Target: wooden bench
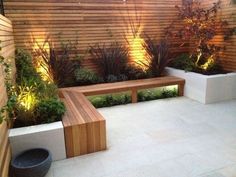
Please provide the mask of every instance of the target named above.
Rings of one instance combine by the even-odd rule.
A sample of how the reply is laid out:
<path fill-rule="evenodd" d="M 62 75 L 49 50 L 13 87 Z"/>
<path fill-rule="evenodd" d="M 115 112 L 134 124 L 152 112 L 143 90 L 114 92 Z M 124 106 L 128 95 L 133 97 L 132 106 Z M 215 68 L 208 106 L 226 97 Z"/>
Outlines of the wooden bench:
<path fill-rule="evenodd" d="M 77 92 L 82 93 L 87 96 L 112 93 L 127 91 L 131 91 L 132 93 L 132 103 L 136 103 L 137 101 L 137 91 L 141 89 L 145 89 L 159 87 L 169 86 L 174 85 L 178 85 L 178 94 L 179 96 L 183 96 L 184 87 L 185 81 L 184 79 L 172 76 L 167 76 L 163 77 L 137 80 L 127 81 L 112 83 L 99 84 L 88 86 L 73 87 L 69 88 L 65 88 L 64 90 L 73 91 Z"/>
<path fill-rule="evenodd" d="M 60 96 L 65 105 L 67 110 L 63 118 L 63 123 L 65 135 L 66 150 L 67 158 L 72 157 L 90 153 L 100 151 L 106 149 L 106 124 L 105 120 L 102 116 L 87 99 L 82 93 L 75 92 L 71 91 L 60 91 Z"/>
<path fill-rule="evenodd" d="M 59 92 L 60 97 L 65 104 L 67 110 L 64 117 L 62 121 L 64 126 L 66 147 L 67 157 L 72 157 L 106 149 L 106 121 L 102 116 L 96 109 L 88 100 L 85 96 L 113 93 L 127 91 L 131 91 L 132 95 L 132 102 L 135 103 L 137 102 L 137 91 L 141 89 L 145 89 L 159 87 L 169 86 L 174 85 L 178 85 L 178 95 L 181 96 L 183 95 L 185 80 L 180 78 L 169 76 L 164 77 L 147 79 L 127 81 L 112 83 L 98 84 L 89 86 L 85 86 L 65 88 L 60 89 Z"/>

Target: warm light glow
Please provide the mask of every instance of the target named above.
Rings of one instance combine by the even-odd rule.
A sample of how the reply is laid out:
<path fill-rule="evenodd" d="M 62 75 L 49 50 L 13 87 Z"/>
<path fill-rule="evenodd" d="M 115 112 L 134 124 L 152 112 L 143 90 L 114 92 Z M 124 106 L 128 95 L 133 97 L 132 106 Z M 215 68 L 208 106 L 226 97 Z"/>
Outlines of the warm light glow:
<path fill-rule="evenodd" d="M 170 85 L 172 86 L 168 86 L 164 87 L 167 89 L 165 90 L 169 90 L 173 91 L 178 89 L 178 85 Z"/>
<path fill-rule="evenodd" d="M 141 30 L 139 30 L 139 31 L 131 40 L 130 38 L 129 45 L 130 43 L 129 49 L 130 47 L 130 53 L 132 62 L 139 67 L 140 67 L 144 70 L 146 70 L 148 67 L 148 63 L 145 59 L 147 55 L 147 53 L 143 46 L 144 42 L 145 42 L 143 38 L 141 38 Z"/>
<path fill-rule="evenodd" d="M 26 110 L 30 110 L 35 106 L 37 101 L 35 93 L 33 92 L 33 88 L 31 87 L 19 87 L 19 90 L 20 92 L 17 98 L 18 99 L 18 103 Z"/>
<path fill-rule="evenodd" d="M 46 64 L 45 63 L 42 58 L 37 58 L 36 69 L 36 70 L 40 75 L 42 79 L 42 80 L 47 81 L 50 83 L 51 83 L 53 82 L 49 74 L 48 68 Z"/>
<path fill-rule="evenodd" d="M 214 60 L 213 56 L 210 56 L 207 60 L 207 62 L 202 65 L 201 66 L 202 69 L 207 70 L 209 67 L 210 66 L 214 64 Z"/>
<path fill-rule="evenodd" d="M 50 72 L 48 71 L 48 67 L 46 63 L 45 62 L 42 57 L 38 57 L 35 63 L 36 70 L 41 76 L 42 80 L 47 81 L 51 83 L 53 82 L 49 74 Z M 40 49 L 38 48 L 42 48 L 49 56 L 49 44 L 47 43 L 41 44 L 39 40 L 38 39 L 34 39 L 34 43 L 33 50 L 34 50 L 36 54 L 37 53 L 36 51 Z"/>

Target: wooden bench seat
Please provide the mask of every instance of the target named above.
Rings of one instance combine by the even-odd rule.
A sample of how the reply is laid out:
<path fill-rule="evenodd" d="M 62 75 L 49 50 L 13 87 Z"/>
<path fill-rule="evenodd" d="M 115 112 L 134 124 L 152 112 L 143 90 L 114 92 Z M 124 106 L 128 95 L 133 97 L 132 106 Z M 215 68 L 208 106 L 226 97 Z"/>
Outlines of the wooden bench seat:
<path fill-rule="evenodd" d="M 185 81 L 184 79 L 172 76 L 166 76 L 164 77 L 155 78 L 147 79 L 136 80 L 111 83 L 99 84 L 88 86 L 73 87 L 67 88 L 62 89 L 64 90 L 73 91 L 82 93 L 87 96 L 103 94 L 113 93 L 125 91 L 131 91 L 132 93 L 132 103 L 136 103 L 137 101 L 137 90 L 144 89 L 159 87 L 169 86 L 174 85 L 178 85 L 178 94 L 179 96 L 183 96 L 183 92 Z"/>
<path fill-rule="evenodd" d="M 65 136 L 66 149 L 67 157 L 72 157 L 90 153 L 95 152 L 106 149 L 106 125 L 105 120 L 102 116 L 93 106 L 82 93 L 75 92 L 69 91 L 61 91 L 60 96 L 65 105 L 67 110 L 62 120 L 64 128 Z"/>
<path fill-rule="evenodd" d="M 185 80 L 177 77 L 167 76 L 166 77 L 147 79 L 128 81 L 113 83 L 109 83 L 86 86 L 77 87 L 63 88 L 59 90 L 59 95 L 62 100 L 65 104 L 67 110 L 62 120 L 64 128 L 65 136 L 66 147 L 67 157 L 72 157 L 85 154 L 103 150 L 107 149 L 106 148 L 106 121 L 102 116 L 96 109 L 88 100 L 85 96 L 113 93 L 125 91 L 131 91 L 132 95 L 132 101 L 133 103 L 137 102 L 137 91 L 140 89 L 145 89 L 149 88 L 169 86 L 174 85 L 178 85 L 178 92 L 179 96 L 182 96 L 185 82 Z"/>

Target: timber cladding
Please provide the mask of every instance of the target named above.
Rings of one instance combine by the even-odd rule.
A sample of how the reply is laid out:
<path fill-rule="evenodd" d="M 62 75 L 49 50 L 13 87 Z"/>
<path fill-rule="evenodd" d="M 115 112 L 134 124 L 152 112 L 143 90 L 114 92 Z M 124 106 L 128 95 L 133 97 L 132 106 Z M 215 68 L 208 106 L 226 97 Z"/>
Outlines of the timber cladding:
<path fill-rule="evenodd" d="M 14 55 L 15 51 L 13 33 L 12 25 L 11 21 L 4 17 L 4 16 L 0 15 L 0 41 L 1 41 L 0 45 L 2 49 L 1 48 L 0 54 L 11 64 L 12 68 L 12 75 L 13 77 L 15 72 L 14 59 Z M 7 177 L 8 175 L 9 164 L 11 157 L 10 147 L 8 139 L 8 128 L 6 122 L 5 122 L 1 124 L 0 125 L 0 177 Z M 6 89 L 4 85 L 4 72 L 2 67 L 0 65 L 0 108 L 5 104 L 7 100 L 7 96 Z"/>
<path fill-rule="evenodd" d="M 177 18 L 177 12 L 174 6 L 182 4 L 182 0 L 5 0 L 4 3 L 6 16 L 13 21 L 14 31 L 16 46 L 22 48 L 31 49 L 35 46 L 32 42 L 34 38 L 41 45 L 49 34 L 56 46 L 60 46 L 60 41 L 67 41 L 78 42 L 77 48 L 81 54 L 86 54 L 84 62 L 84 66 L 93 69 L 95 68 L 90 56 L 86 52 L 88 47 L 96 43 L 107 44 L 115 40 L 125 43 L 124 36 L 129 39 L 133 36 L 127 32 L 127 24 L 132 18 L 137 26 L 138 23 L 136 19 L 140 17 L 141 30 L 150 35 L 159 39 L 163 37 L 164 30 L 173 20 Z M 236 36 L 234 35 L 231 40 L 226 42 L 226 50 L 221 60 L 224 68 L 227 70 L 231 70 L 236 71 L 236 43 Z M 228 19 L 231 27 L 236 25 L 236 6 L 233 2 L 233 0 L 222 0 L 222 8 L 220 11 L 221 17 Z M 209 6 L 219 0 L 201 0 L 203 6 Z M 176 49 L 177 50 L 185 52 L 191 50 L 185 47 Z M 222 43 L 222 38 L 220 37 L 215 39 L 215 43 Z"/>
<path fill-rule="evenodd" d="M 6 16 L 11 19 L 13 23 L 16 46 L 24 48 L 30 49 L 35 45 L 32 45 L 32 38 L 34 38 L 37 42 L 42 43 L 49 34 L 57 46 L 60 43 L 58 39 L 65 41 L 69 40 L 73 42 L 78 41 L 78 48 L 81 54 L 87 52 L 88 47 L 96 43 L 104 44 L 103 43 L 109 44 L 112 41 L 126 42 L 124 38 L 132 38 L 132 34 L 127 31 L 127 24 L 131 18 L 135 25 L 139 24 L 137 17 L 141 19 L 140 22 L 141 30 L 152 36 L 154 36 L 158 39 L 164 36 L 164 28 L 168 26 L 172 20 L 176 18 L 177 12 L 174 6 L 181 4 L 182 0 L 102 0 L 22 0 L 5 0 L 4 3 Z M 91 62 L 89 54 L 87 54 L 84 64 L 86 67 L 93 68 L 96 66 Z"/>

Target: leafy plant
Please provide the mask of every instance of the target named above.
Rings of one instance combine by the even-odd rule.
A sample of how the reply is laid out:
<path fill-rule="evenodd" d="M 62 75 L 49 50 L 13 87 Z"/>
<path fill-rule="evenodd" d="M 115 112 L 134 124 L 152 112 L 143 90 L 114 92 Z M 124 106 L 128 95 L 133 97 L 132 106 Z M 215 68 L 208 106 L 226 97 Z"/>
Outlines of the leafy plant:
<path fill-rule="evenodd" d="M 171 90 L 167 89 L 161 89 L 163 90 L 157 89 L 146 89 L 148 90 L 143 90 L 138 92 L 138 101 L 140 102 L 153 100 L 166 98 L 170 98 L 178 96 L 178 93 L 176 89 Z"/>
<path fill-rule="evenodd" d="M 109 46 L 105 46 L 105 44 L 102 45 L 102 46 L 98 44 L 93 46 L 91 46 L 89 51 L 91 55 L 93 58 L 94 63 L 97 65 L 104 79 L 108 79 L 106 78 L 110 75 L 113 75 L 117 77 L 122 74 L 124 74 L 127 63 L 128 63 L 129 51 L 125 46 L 116 42 L 113 43 L 112 42 Z"/>
<path fill-rule="evenodd" d="M 22 81 L 23 82 L 29 81 L 29 85 L 31 85 L 32 82 L 41 82 L 41 80 L 40 76 L 37 72 L 33 64 L 32 56 L 26 51 L 21 49 L 17 49 L 16 51 L 15 60 L 17 70 L 16 71 L 16 81 L 19 85 Z"/>
<path fill-rule="evenodd" d="M 131 65 L 127 65 L 125 71 L 126 74 L 128 78 L 129 79 L 131 80 L 142 79 L 150 77 L 147 72 L 143 70 L 143 69 L 139 67 L 135 67 Z"/>
<path fill-rule="evenodd" d="M 148 68 L 148 72 L 152 75 L 151 76 L 157 77 L 155 76 L 161 76 L 166 66 L 174 59 L 171 53 L 170 54 L 169 46 L 166 40 L 161 40 L 159 44 L 155 39 L 151 39 L 148 35 L 146 35 L 146 39 L 143 45 L 147 53 L 146 61 L 142 63 Z"/>
<path fill-rule="evenodd" d="M 8 101 L 6 105 L 1 109 L 0 117 L 0 121 L 6 119 L 5 112 L 7 112 L 9 118 L 14 118 L 14 127 L 19 127 L 38 124 L 46 122 L 49 122 L 50 117 L 49 114 L 55 115 L 52 112 L 58 113 L 55 101 L 52 101 L 51 112 L 48 112 L 47 116 L 45 116 L 45 112 L 41 112 L 42 114 L 36 111 L 41 104 L 41 102 L 48 101 L 47 103 L 49 104 L 49 100 L 56 100 L 59 102 L 57 92 L 57 88 L 55 84 L 44 81 L 42 79 L 35 69 L 33 65 L 32 58 L 28 53 L 22 50 L 17 50 L 16 55 L 17 76 L 17 81 L 15 86 L 11 85 L 10 70 L 10 66 L 6 63 L 5 63 L 3 57 L 1 60 L 1 64 L 4 66 L 6 74 L 5 80 L 7 88 L 8 97 Z M 54 116 L 50 119 L 54 121 Z M 46 121 L 44 119 L 47 117 Z M 61 102 L 58 104 L 62 104 Z"/>
<path fill-rule="evenodd" d="M 14 85 L 12 84 L 11 71 L 11 67 L 5 60 L 3 56 L 0 56 L 0 65 L 1 65 L 4 72 L 4 83 L 6 87 L 6 90 L 8 98 L 6 105 L 3 106 L 0 110 L 0 124 L 5 120 L 10 117 L 14 117 L 14 107 L 16 103 L 16 94 L 14 90 Z"/>
<path fill-rule="evenodd" d="M 109 83 L 117 82 L 118 81 L 118 77 L 114 75 L 111 74 L 107 76 L 105 80 Z"/>
<path fill-rule="evenodd" d="M 171 66 L 175 68 L 180 69 L 187 71 L 200 73 L 205 75 L 209 75 L 221 73 L 223 72 L 221 67 L 219 63 L 216 61 L 208 61 L 206 69 L 199 67 L 198 68 L 195 64 L 196 60 L 196 57 L 189 55 L 191 54 L 184 53 L 186 54 L 182 54 L 172 61 L 170 65 Z"/>
<path fill-rule="evenodd" d="M 131 96 L 125 93 L 120 93 L 122 94 L 110 94 L 106 95 L 98 96 L 89 97 L 89 99 L 93 105 L 97 108 L 108 107 L 118 105 L 131 103 Z"/>
<path fill-rule="evenodd" d="M 109 75 L 106 77 L 106 81 L 109 83 L 120 81 L 124 81 L 129 79 L 128 78 L 125 74 L 121 74 L 117 76 L 113 75 Z"/>
<path fill-rule="evenodd" d="M 172 61 L 170 65 L 171 66 L 175 68 L 180 69 L 187 71 L 194 71 L 195 65 L 195 63 L 191 57 L 190 54 L 185 53 L 183 54 L 182 54 Z"/>
<path fill-rule="evenodd" d="M 60 48 L 55 48 L 52 42 L 50 42 L 49 37 L 44 41 L 43 45 L 38 44 L 40 43 L 35 42 L 37 45 L 38 49 L 35 49 L 33 53 L 35 58 L 38 62 L 37 65 L 42 68 L 43 71 L 41 71 L 42 76 L 47 78 L 45 78 L 45 79 L 58 85 L 58 87 L 62 87 L 66 85 L 66 80 L 71 80 L 71 76 L 74 76 L 74 71 L 76 67 L 76 65 L 80 65 L 81 61 L 81 59 L 78 55 L 73 53 L 73 51 L 77 51 L 77 50 L 74 44 L 70 42 L 66 43 L 61 43 L 61 44 Z M 71 61 L 73 60 L 77 62 L 75 62 Z"/>
<path fill-rule="evenodd" d="M 49 123 L 57 121 L 60 121 L 62 117 L 65 112 L 65 107 L 63 103 L 59 100 L 55 98 L 48 98 L 50 99 L 46 99 L 39 102 L 36 109 L 37 121 L 39 121 L 41 123 Z"/>
<path fill-rule="evenodd" d="M 75 77 L 77 82 L 81 85 L 83 85 L 94 84 L 103 82 L 103 79 L 100 77 L 94 72 L 90 70 L 81 68 L 79 68 L 75 70 Z"/>
<path fill-rule="evenodd" d="M 218 17 L 218 11 L 220 8 L 220 1 L 213 3 L 212 7 L 208 8 L 202 8 L 200 1 L 191 1 L 185 0 L 182 7 L 176 6 L 179 14 L 179 18 L 177 21 L 173 21 L 171 25 L 166 29 L 166 37 L 179 38 L 183 42 L 180 46 L 190 42 L 195 44 L 195 48 L 192 53 L 195 58 L 195 63 L 196 67 L 203 70 L 207 70 L 207 63 L 209 60 L 216 61 L 220 55 L 220 51 L 224 50 L 225 46 L 221 45 L 215 45 L 212 41 L 215 36 L 219 35 L 224 36 L 224 40 L 228 39 L 234 34 L 235 28 L 230 28 L 227 21 L 222 19 Z M 175 25 L 181 21 L 181 25 Z"/>
<path fill-rule="evenodd" d="M 131 98 L 130 94 L 124 93 L 121 93 L 117 94 L 112 94 L 96 96 L 87 97 L 96 108 L 108 107 L 118 105 L 126 104 L 131 103 Z M 177 89 L 169 90 L 171 89 L 147 89 L 138 92 L 138 100 L 139 102 L 153 100 L 165 98 L 169 98 L 178 96 L 178 94 Z"/>

